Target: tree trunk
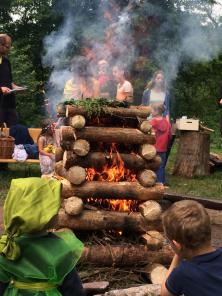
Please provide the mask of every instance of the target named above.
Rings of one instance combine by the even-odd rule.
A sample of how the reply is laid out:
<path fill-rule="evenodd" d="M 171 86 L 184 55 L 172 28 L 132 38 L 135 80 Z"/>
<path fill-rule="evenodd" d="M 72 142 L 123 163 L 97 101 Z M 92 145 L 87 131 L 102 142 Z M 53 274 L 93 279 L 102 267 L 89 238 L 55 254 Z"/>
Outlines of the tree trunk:
<path fill-rule="evenodd" d="M 192 178 L 192 177 L 197 176 L 205 176 L 209 174 L 209 164 L 210 142 L 210 137 L 209 133 L 201 132 L 188 131 L 186 132 L 182 132 L 180 138 L 179 142 L 179 146 L 175 163 L 174 168 L 174 174 Z"/>
<path fill-rule="evenodd" d="M 84 139 L 90 142 L 100 142 L 111 143 L 134 144 L 142 144 L 146 143 L 153 144 L 155 143 L 155 136 L 151 135 L 147 135 L 137 129 L 129 128 L 94 127 L 87 127 L 81 130 L 74 131 L 72 127 L 64 126 L 61 131 L 61 135 L 62 141 L 73 141 L 77 139 Z"/>
<path fill-rule="evenodd" d="M 85 169 L 79 166 L 72 166 L 67 172 L 64 177 L 73 184 L 75 185 L 79 185 L 85 182 L 86 180 L 86 173 Z"/>
<path fill-rule="evenodd" d="M 156 220 L 151 222 L 147 222 L 141 214 L 134 212 L 130 213 L 126 212 L 108 211 L 98 211 L 84 210 L 80 215 L 76 216 L 72 216 L 67 214 L 62 210 L 58 213 L 58 219 L 57 223 L 56 228 L 62 228 L 66 227 L 75 230 L 87 231 L 108 230 L 115 230 L 119 231 L 122 230 L 126 230 L 140 233 L 155 229 L 162 230 L 161 220 Z"/>
<path fill-rule="evenodd" d="M 74 196 L 64 200 L 64 208 L 66 213 L 70 215 L 78 215 L 82 212 L 84 207 L 82 199 Z"/>
<path fill-rule="evenodd" d="M 156 181 L 157 178 L 155 173 L 151 170 L 149 170 L 145 169 L 145 170 L 139 172 L 137 176 L 137 179 L 142 186 L 146 187 L 150 187 L 154 185 Z"/>
<path fill-rule="evenodd" d="M 73 145 L 73 150 L 76 155 L 81 156 L 85 156 L 89 153 L 90 149 L 90 145 L 88 141 L 80 139 L 78 140 L 76 140 Z"/>
<path fill-rule="evenodd" d="M 78 165 L 86 168 L 90 168 L 92 167 L 98 170 L 103 169 L 104 165 L 108 163 L 112 164 L 114 159 L 116 159 L 117 155 L 116 153 L 112 153 L 111 155 L 107 153 L 101 152 L 92 152 L 87 155 L 88 156 L 83 157 L 79 157 L 76 155 L 71 151 L 65 151 L 63 156 L 64 166 L 67 169 L 74 165 Z M 153 159 L 148 161 L 144 159 L 138 155 L 134 154 L 127 154 L 121 153 L 120 156 L 123 161 L 126 168 L 133 169 L 134 171 L 138 171 L 142 169 L 149 169 L 155 171 L 158 169 L 161 161 L 159 156 L 155 156 Z"/>
<path fill-rule="evenodd" d="M 139 152 L 141 156 L 142 157 L 147 160 L 149 160 L 153 159 L 156 155 L 156 148 L 152 145 L 148 144 L 145 144 L 141 145 L 141 146 L 139 150 L 140 150 Z"/>
<path fill-rule="evenodd" d="M 168 264 L 172 261 L 173 253 L 169 246 L 165 246 L 165 247 L 158 251 L 150 251 L 146 246 L 142 245 L 131 245 L 123 244 L 125 245 L 113 246 L 108 245 L 106 246 L 101 245 L 95 246 L 89 246 L 85 247 L 83 254 L 80 260 L 82 263 L 86 262 L 92 264 L 107 266 L 133 266 L 143 264 L 153 263 Z"/>
<path fill-rule="evenodd" d="M 136 117 L 146 118 L 149 116 L 151 109 L 149 108 L 144 109 L 134 106 L 133 106 L 129 108 L 124 108 L 120 107 L 116 108 L 110 107 L 104 107 L 103 110 L 105 115 L 109 114 L 113 116 L 123 117 L 127 117 L 138 118 Z M 87 116 L 87 111 L 84 107 L 80 107 L 68 105 L 66 107 L 66 117 L 72 117 L 70 116 L 80 115 Z M 64 111 L 62 109 L 60 113 L 64 115 Z"/>
<path fill-rule="evenodd" d="M 91 181 L 87 181 L 83 185 L 77 186 L 72 185 L 68 186 L 63 186 L 62 192 L 62 196 L 65 198 L 72 196 L 77 196 L 82 198 L 86 198 L 86 199 L 91 197 L 96 198 L 119 199 L 123 199 L 144 200 L 142 201 L 151 200 L 157 200 L 162 199 L 164 191 L 164 186 L 159 183 L 152 187 L 146 188 L 142 186 L 137 182 L 113 182 Z"/>

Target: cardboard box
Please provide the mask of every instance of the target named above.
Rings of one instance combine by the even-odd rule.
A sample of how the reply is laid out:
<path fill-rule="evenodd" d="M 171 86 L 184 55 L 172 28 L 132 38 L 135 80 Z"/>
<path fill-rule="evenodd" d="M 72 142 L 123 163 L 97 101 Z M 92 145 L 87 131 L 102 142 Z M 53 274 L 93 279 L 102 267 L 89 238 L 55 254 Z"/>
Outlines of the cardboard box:
<path fill-rule="evenodd" d="M 181 118 L 176 120 L 176 125 L 178 130 L 183 130 L 198 131 L 199 129 L 199 120 L 194 119 L 182 118 Z"/>

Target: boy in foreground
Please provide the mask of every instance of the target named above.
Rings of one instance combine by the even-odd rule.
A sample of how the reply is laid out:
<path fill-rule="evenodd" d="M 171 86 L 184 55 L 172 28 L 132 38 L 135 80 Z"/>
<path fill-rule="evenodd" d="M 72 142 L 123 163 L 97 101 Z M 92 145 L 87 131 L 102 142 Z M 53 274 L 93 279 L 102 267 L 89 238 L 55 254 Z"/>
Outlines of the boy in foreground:
<path fill-rule="evenodd" d="M 217 296 L 222 295 L 222 248 L 216 249 L 211 246 L 211 230 L 210 219 L 208 214 L 202 205 L 194 201 L 185 200 L 185 201 L 175 202 L 163 215 L 163 221 L 164 231 L 167 238 L 168 239 L 175 254 L 165 279 L 161 288 L 161 296 L 185 295 L 186 296 Z"/>

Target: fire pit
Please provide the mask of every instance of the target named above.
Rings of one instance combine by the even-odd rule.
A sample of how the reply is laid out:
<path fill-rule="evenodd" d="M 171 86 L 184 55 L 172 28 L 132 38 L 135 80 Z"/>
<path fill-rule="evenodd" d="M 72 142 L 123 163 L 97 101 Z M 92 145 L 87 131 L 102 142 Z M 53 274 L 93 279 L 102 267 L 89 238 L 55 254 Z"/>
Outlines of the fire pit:
<path fill-rule="evenodd" d="M 156 182 L 156 170 L 160 164 L 160 158 L 156 155 L 156 151 L 154 146 L 155 138 L 147 118 L 149 111 L 135 107 L 121 108 L 103 107 L 103 112 L 100 117 L 96 119 L 88 114 L 86 108 L 73 105 L 68 105 L 63 108 L 59 107 L 58 112 L 60 116 L 66 115 L 68 125 L 61 127 L 61 147 L 56 152 L 56 174 L 63 178 L 63 188 L 62 195 L 64 199 L 63 207 L 60 211 L 57 228 L 69 228 L 75 231 L 80 237 L 84 237 L 85 251 L 81 259 L 82 263 L 86 262 L 99 266 L 131 266 L 155 263 L 169 264 L 172 257 L 171 249 L 165 243 L 161 233 L 162 227 L 160 218 L 162 211 L 161 201 L 164 193 L 164 188 L 162 184 Z M 100 240 L 100 245 L 86 239 L 93 233 L 100 233 L 98 237 L 104 236 L 104 241 Z M 113 241 L 109 237 L 111 237 L 116 237 Z"/>

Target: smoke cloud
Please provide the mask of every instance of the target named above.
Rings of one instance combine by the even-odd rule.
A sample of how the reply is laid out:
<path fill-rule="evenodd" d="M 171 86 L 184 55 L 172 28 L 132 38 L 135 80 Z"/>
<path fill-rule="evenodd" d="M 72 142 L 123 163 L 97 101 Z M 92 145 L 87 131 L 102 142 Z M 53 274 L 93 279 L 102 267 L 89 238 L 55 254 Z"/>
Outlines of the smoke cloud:
<path fill-rule="evenodd" d="M 53 32 L 44 39 L 44 50 L 43 61 L 44 65 L 50 67 L 52 70 L 48 85 L 47 96 L 51 101 L 56 103 L 62 100 L 63 89 L 66 81 L 77 75 L 71 67 L 71 59 L 77 55 L 83 55 L 88 59 L 93 76 L 96 76 L 98 70 L 97 66 L 99 61 L 104 59 L 108 61 L 110 70 L 116 64 L 120 64 L 130 71 L 136 59 L 143 54 L 145 45 L 150 49 L 146 51 L 147 58 L 154 59 L 156 65 L 166 73 L 166 77 L 169 83 L 176 78 L 179 67 L 184 60 L 194 61 L 205 61 L 210 60 L 218 55 L 221 51 L 222 45 L 220 40 L 221 32 L 220 26 L 216 27 L 209 21 L 208 27 L 203 21 L 203 15 L 199 15 L 197 1 L 192 1 L 192 11 L 188 11 L 187 7 L 183 7 L 175 4 L 174 10 L 170 10 L 165 1 L 158 5 L 154 1 L 131 0 L 127 6 L 122 8 L 114 1 L 100 0 L 94 17 L 86 21 L 86 16 L 83 9 L 81 14 L 72 13 L 72 7 L 66 7 L 64 13 L 66 16 L 64 22 L 57 32 Z M 149 20 L 151 24 L 149 29 L 149 21 L 144 29 L 148 32 L 143 45 L 137 43 L 137 31 L 135 34 L 135 18 L 138 23 L 138 17 L 141 17 L 141 23 Z M 75 51 L 69 50 L 76 42 L 81 42 L 82 46 L 81 51 Z M 81 35 L 81 38 L 77 41 L 77 35 Z M 202 0 L 203 6 L 206 1 Z"/>

